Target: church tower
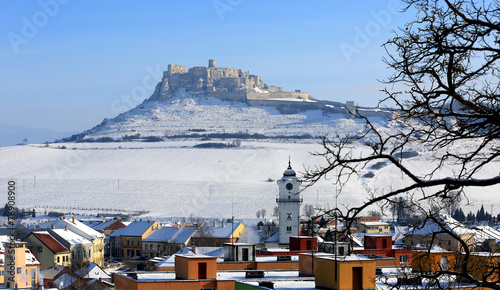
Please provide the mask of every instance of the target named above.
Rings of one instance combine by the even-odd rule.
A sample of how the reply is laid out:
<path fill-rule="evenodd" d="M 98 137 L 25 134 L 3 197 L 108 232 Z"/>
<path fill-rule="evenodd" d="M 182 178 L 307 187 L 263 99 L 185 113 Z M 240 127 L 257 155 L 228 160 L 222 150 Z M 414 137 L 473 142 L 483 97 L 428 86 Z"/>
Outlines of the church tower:
<path fill-rule="evenodd" d="M 279 187 L 279 195 L 277 199 L 279 215 L 279 244 L 289 244 L 289 238 L 292 236 L 299 236 L 299 225 L 300 219 L 299 214 L 302 201 L 300 194 L 300 189 L 301 181 L 297 178 L 294 170 L 293 170 L 289 161 L 288 167 L 284 172 L 282 178 L 276 181 Z"/>

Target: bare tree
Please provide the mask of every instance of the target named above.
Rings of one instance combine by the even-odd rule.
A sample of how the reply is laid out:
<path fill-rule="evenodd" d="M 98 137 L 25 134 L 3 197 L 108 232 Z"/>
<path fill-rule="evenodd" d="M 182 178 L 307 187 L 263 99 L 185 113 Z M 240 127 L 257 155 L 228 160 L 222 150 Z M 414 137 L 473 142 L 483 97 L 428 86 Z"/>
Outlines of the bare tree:
<path fill-rule="evenodd" d="M 261 209 L 261 215 L 264 220 L 267 212 L 266 209 Z"/>
<path fill-rule="evenodd" d="M 309 218 L 313 217 L 315 213 L 315 211 L 314 207 L 310 204 L 305 204 L 303 207 L 304 215 Z"/>
<path fill-rule="evenodd" d="M 406 24 L 384 45 L 388 55 L 384 61 L 395 73 L 384 81 L 389 87 L 384 90 L 386 97 L 378 104 L 392 112 L 397 130 L 384 130 L 357 111 L 355 115 L 364 121 L 366 127 L 360 132 L 345 136 L 325 137 L 321 140 L 325 151 L 313 153 L 326 159 L 328 166 L 306 169 L 305 176 L 309 187 L 322 178 L 332 178 L 340 190 L 347 185 L 351 177 L 365 173 L 368 166 L 384 160 L 401 171 L 402 183 L 375 189 L 369 193 L 368 201 L 343 213 L 335 209 L 349 223 L 364 210 L 373 205 L 381 205 L 382 209 L 394 207 L 394 203 L 405 199 L 405 209 L 420 216 L 422 226 L 431 221 L 436 222 L 438 216 L 446 207 L 467 199 L 466 190 L 478 186 L 497 194 L 500 181 L 498 170 L 484 170 L 499 163 L 500 151 L 500 88 L 499 84 L 500 32 L 500 4 L 497 0 L 484 2 L 469 0 L 403 0 L 408 5 L 403 9 L 404 13 L 417 12 L 414 20 Z M 436 279 L 446 274 L 458 277 L 463 281 L 481 287 L 500 289 L 498 274 L 493 281 L 479 278 L 468 273 L 471 256 L 467 249 L 453 269 L 437 271 Z M 418 147 L 427 150 L 430 160 L 425 168 L 413 168 L 405 159 L 405 155 Z M 461 243 L 466 243 L 441 223 L 437 223 L 441 232 L 448 234 Z M 366 154 L 355 151 L 351 142 L 359 142 L 371 150 Z M 331 212 L 326 211 L 324 216 L 332 216 Z"/>

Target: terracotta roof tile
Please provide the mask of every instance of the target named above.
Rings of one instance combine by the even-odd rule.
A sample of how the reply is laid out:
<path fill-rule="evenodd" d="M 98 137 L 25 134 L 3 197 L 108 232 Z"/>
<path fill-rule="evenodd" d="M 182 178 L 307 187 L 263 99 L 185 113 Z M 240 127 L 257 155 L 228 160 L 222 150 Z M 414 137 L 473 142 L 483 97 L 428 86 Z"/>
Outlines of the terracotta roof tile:
<path fill-rule="evenodd" d="M 54 254 L 66 252 L 70 251 L 66 248 L 56 240 L 53 236 L 48 233 L 33 232 L 32 234 L 36 237 L 54 253 Z"/>

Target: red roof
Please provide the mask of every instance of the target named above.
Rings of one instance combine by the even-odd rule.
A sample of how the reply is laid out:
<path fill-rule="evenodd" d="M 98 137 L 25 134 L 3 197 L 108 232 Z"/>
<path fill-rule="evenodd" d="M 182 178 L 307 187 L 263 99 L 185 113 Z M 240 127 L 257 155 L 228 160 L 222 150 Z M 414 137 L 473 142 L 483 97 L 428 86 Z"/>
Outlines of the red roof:
<path fill-rule="evenodd" d="M 36 237 L 46 246 L 55 254 L 66 252 L 70 251 L 66 248 L 60 243 L 52 236 L 48 233 L 33 232 L 32 234 Z"/>

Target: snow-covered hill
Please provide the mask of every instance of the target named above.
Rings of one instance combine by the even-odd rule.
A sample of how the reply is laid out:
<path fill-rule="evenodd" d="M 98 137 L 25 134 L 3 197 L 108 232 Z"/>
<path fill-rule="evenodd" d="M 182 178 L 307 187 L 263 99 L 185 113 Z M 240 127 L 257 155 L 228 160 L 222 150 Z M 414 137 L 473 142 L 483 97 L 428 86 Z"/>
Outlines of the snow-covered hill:
<path fill-rule="evenodd" d="M 222 101 L 203 92 L 195 92 L 180 90 L 168 100 L 159 102 L 148 100 L 131 110 L 111 119 L 106 119 L 99 125 L 66 141 L 83 139 L 88 141 L 107 138 L 107 141 L 119 141 L 154 137 L 165 138 L 205 137 L 220 136 L 248 139 L 269 138 L 274 139 L 317 140 L 318 136 L 329 135 L 351 131 L 360 127 L 356 120 L 347 118 L 342 114 L 334 114 L 319 110 L 312 110 L 300 112 L 293 114 L 281 114 L 275 107 L 253 107 L 241 102 L 234 102 Z"/>

